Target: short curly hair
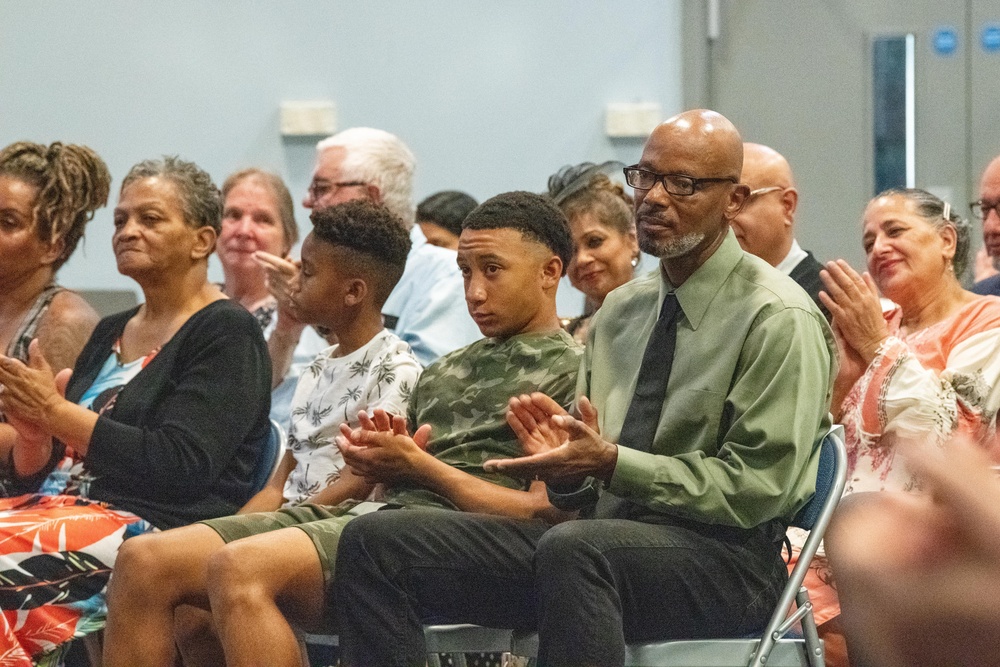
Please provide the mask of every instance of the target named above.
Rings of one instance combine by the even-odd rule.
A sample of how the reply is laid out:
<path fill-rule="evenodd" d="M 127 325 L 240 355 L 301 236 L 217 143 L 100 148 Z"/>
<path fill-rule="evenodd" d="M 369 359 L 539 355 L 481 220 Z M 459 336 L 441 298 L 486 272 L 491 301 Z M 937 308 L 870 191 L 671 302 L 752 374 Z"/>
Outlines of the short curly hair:
<path fill-rule="evenodd" d="M 562 274 L 564 276 L 573 254 L 573 243 L 566 217 L 552 202 L 548 197 L 525 191 L 514 191 L 501 194 L 491 198 L 482 203 L 467 216 L 462 226 L 463 230 L 512 229 L 519 231 L 526 238 L 546 246 L 562 260 Z"/>
<path fill-rule="evenodd" d="M 93 150 L 85 146 L 55 142 L 48 146 L 21 140 L 0 150 L 0 174 L 28 183 L 39 190 L 34 206 L 34 224 L 37 237 L 43 242 L 52 243 L 62 239 L 64 246 L 61 254 L 53 264 L 53 269 L 57 270 L 69 259 L 83 236 L 86 224 L 92 219 L 95 211 L 106 205 L 110 189 L 111 177 L 106 164 Z"/>
<path fill-rule="evenodd" d="M 339 269 L 358 272 L 373 289 L 376 305 L 381 307 L 402 276 L 411 246 L 410 237 L 401 219 L 391 212 L 387 207 L 364 200 L 356 200 L 342 204 L 313 210 L 310 217 L 313 224 L 313 234 L 316 239 L 336 247 L 347 253 L 347 260 Z"/>
<path fill-rule="evenodd" d="M 142 161 L 133 166 L 123 180 L 120 193 L 135 181 L 158 176 L 172 183 L 181 201 L 185 219 L 188 224 L 196 229 L 207 226 L 213 227 L 217 235 L 221 233 L 221 226 L 223 203 L 221 193 L 209 174 L 192 162 L 182 160 L 177 156 L 163 156 L 162 158 Z"/>

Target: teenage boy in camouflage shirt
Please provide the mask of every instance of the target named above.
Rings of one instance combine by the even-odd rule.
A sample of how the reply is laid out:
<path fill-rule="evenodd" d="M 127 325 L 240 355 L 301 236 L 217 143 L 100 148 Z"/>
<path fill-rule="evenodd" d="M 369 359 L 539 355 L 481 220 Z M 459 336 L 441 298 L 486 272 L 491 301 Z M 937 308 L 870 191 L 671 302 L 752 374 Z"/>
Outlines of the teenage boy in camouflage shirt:
<path fill-rule="evenodd" d="M 569 517 L 550 505 L 543 483 L 528 484 L 512 477 L 483 471 L 484 460 L 521 455 L 521 448 L 505 417 L 511 396 L 542 390 L 567 407 L 573 402 L 582 349 L 561 329 L 555 306 L 556 289 L 572 254 L 572 242 L 564 215 L 543 197 L 522 191 L 494 196 L 471 213 L 464 223 L 458 253 L 469 311 L 486 338 L 439 359 L 425 370 L 412 393 L 407 420 L 377 411 L 372 421 L 362 414 L 362 429 L 344 430 L 341 446 L 347 465 L 370 481 L 387 485 L 382 502 L 347 502 L 332 508 L 306 505 L 240 518 L 258 518 L 252 535 L 227 544 L 211 558 L 205 574 L 184 597 L 187 603 L 206 605 L 209 601 L 227 664 L 302 665 L 299 645 L 291 624 L 306 629 L 323 629 L 337 602 L 328 597 L 340 532 L 352 518 L 379 508 L 420 506 L 558 521 Z M 148 652 L 121 662 L 128 665 L 165 664 Z"/>

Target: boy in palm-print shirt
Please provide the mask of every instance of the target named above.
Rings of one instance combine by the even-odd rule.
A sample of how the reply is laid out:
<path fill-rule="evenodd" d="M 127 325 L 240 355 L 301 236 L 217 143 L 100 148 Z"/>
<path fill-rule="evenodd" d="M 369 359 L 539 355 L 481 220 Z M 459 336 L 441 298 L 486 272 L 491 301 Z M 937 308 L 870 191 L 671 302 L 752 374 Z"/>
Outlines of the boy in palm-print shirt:
<path fill-rule="evenodd" d="M 240 509 L 240 514 L 273 510 L 302 503 L 335 504 L 350 498 L 365 499 L 373 487 L 345 469 L 343 459 L 334 441 L 341 423 L 357 426 L 359 410 L 383 409 L 390 414 L 403 415 L 421 368 L 408 345 L 382 326 L 380 308 L 403 270 L 410 243 L 402 224 L 385 210 L 362 201 L 315 211 L 312 215 L 314 229 L 302 245 L 302 270 L 291 297 L 292 314 L 300 321 L 329 328 L 340 342 L 320 352 L 301 376 L 294 392 L 286 451 L 267 487 Z"/>
<path fill-rule="evenodd" d="M 227 662 L 234 664 L 297 664 L 301 659 L 297 639 L 288 622 L 310 630 L 323 627 L 337 607 L 330 595 L 340 531 L 357 516 L 383 509 L 407 506 L 406 514 L 419 522 L 426 507 L 527 517 L 554 523 L 572 516 L 551 506 L 544 485 L 484 471 L 484 460 L 521 453 L 517 438 L 506 421 L 507 402 L 513 395 L 542 390 L 567 407 L 572 403 L 582 350 L 561 327 L 555 306 L 555 292 L 573 251 L 565 216 L 544 197 L 518 191 L 497 196 L 480 206 L 466 221 L 456 258 L 465 278 L 465 296 L 469 312 L 486 338 L 432 363 L 415 386 L 406 419 L 375 410 L 371 420 L 361 419 L 360 428 L 342 428 L 339 443 L 349 465 L 347 477 L 385 483 L 383 502 L 346 501 L 334 506 L 309 502 L 280 510 L 219 519 L 135 540 L 119 558 L 120 567 L 112 586 L 105 658 L 108 666 L 169 664 L 174 646 L 166 629 L 173 621 L 175 607 L 189 600 L 208 598 Z M 344 472 L 334 487 L 344 483 Z"/>

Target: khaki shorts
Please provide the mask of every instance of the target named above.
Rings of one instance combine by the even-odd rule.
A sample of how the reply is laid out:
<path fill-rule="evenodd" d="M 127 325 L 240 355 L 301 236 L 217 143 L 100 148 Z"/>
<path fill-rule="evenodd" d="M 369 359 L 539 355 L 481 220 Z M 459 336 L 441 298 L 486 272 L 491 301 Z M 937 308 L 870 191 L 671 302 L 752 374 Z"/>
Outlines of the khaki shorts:
<path fill-rule="evenodd" d="M 277 511 L 228 516 L 200 522 L 215 530 L 226 543 L 253 536 L 291 527 L 298 528 L 307 534 L 314 544 L 322 567 L 325 585 L 329 585 L 332 581 L 340 535 L 345 525 L 354 518 L 385 507 L 385 503 L 348 501 L 332 507 L 306 504 L 281 509 Z"/>

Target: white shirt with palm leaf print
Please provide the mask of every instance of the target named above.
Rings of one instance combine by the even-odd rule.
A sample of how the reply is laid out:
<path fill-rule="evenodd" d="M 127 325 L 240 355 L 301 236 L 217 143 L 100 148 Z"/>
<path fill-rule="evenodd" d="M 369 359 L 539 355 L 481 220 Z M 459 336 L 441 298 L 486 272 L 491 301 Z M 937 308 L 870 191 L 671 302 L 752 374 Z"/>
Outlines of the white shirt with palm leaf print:
<path fill-rule="evenodd" d="M 319 353 L 300 376 L 291 405 L 290 424 L 287 446 L 292 451 L 296 464 L 285 484 L 284 493 L 287 506 L 301 503 L 338 478 L 344 463 L 335 441 L 341 423 L 358 426 L 357 414 L 361 410 L 371 411 L 380 408 L 391 414 L 406 416 L 409 397 L 422 369 L 408 345 L 388 330 L 383 330 L 364 346 L 343 357 L 338 357 L 338 345 L 332 346 Z"/>

